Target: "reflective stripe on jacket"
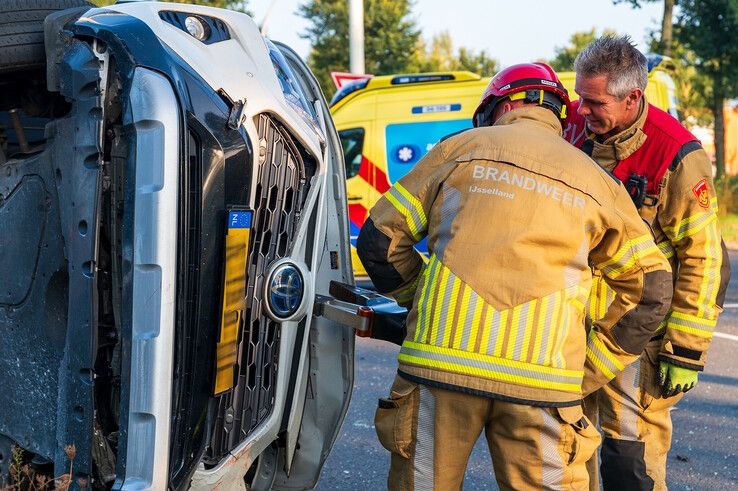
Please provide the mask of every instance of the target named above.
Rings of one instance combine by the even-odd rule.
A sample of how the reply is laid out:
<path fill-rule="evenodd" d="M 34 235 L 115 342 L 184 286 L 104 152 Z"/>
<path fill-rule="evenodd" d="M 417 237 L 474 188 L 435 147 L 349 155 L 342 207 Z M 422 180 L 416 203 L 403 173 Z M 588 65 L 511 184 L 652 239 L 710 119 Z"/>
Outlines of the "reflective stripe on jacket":
<path fill-rule="evenodd" d="M 639 209 L 640 216 L 650 225 L 658 247 L 670 261 L 674 274 L 674 293 L 670 311 L 661 323 L 658 334 L 665 334 L 659 358 L 684 367 L 700 370 L 704 367 L 706 355 L 723 301 L 730 273 L 730 264 L 721 237 L 717 212 L 717 199 L 712 180 L 712 167 L 708 157 L 695 137 L 671 116 L 644 101 L 640 115 L 631 127 L 601 143 L 591 133 L 579 138 L 571 130 L 568 135 L 601 165 L 623 179 L 635 172 L 649 177 L 648 193 L 655 198 Z M 587 313 L 594 319 L 600 318 L 615 295 L 596 275 Z M 583 118 L 577 115 L 575 102 L 569 128 L 585 129 Z"/>
<path fill-rule="evenodd" d="M 669 264 L 652 240 L 647 227 L 638 216 L 623 186 L 560 137 L 561 125 L 548 109 L 527 105 L 502 116 L 495 126 L 470 130 L 440 142 L 376 204 L 360 234 L 356 249 L 376 287 L 410 306 L 407 337 L 399 354 L 401 375 L 430 384 L 536 404 L 559 405 L 576 404 L 583 390 L 591 393 L 637 357 L 667 311 L 671 288 Z M 606 270 L 608 283 L 621 294 L 587 336 L 584 326 L 584 308 L 591 284 L 591 262 Z M 412 245 L 426 236 L 430 258 L 427 266 Z"/>

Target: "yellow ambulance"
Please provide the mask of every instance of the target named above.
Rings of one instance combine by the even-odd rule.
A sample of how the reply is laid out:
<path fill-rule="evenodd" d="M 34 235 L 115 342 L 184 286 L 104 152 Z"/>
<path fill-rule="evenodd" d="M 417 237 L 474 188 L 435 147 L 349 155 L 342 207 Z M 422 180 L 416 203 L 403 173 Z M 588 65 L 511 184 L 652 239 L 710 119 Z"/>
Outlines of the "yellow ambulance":
<path fill-rule="evenodd" d="M 367 275 L 355 251 L 357 237 L 370 209 L 384 192 L 416 163 L 443 137 L 471 127 L 471 119 L 489 79 L 470 72 L 448 72 L 405 75 L 378 76 L 365 80 L 352 82 L 336 92 L 331 103 L 331 112 L 343 146 L 346 170 L 353 266 L 355 275 L 360 278 Z M 645 93 L 650 102 L 676 116 L 675 84 L 664 68 L 668 63 L 657 57 L 649 59 L 649 82 Z M 573 100 L 577 98 L 574 88 L 575 76 L 573 72 L 563 72 L 558 74 Z M 416 246 L 419 251 L 427 253 L 426 245 L 424 240 Z"/>

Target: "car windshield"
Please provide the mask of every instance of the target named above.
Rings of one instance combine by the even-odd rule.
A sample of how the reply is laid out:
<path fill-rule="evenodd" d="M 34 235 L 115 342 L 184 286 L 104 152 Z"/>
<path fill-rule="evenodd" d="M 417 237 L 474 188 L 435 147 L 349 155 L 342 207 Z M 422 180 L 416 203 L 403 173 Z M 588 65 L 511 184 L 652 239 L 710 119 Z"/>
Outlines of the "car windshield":
<path fill-rule="evenodd" d="M 274 68 L 283 93 L 287 102 L 295 108 L 300 114 L 309 119 L 312 124 L 318 126 L 318 119 L 312 104 L 309 103 L 292 70 L 283 55 L 275 45 L 270 40 L 265 39 Z"/>

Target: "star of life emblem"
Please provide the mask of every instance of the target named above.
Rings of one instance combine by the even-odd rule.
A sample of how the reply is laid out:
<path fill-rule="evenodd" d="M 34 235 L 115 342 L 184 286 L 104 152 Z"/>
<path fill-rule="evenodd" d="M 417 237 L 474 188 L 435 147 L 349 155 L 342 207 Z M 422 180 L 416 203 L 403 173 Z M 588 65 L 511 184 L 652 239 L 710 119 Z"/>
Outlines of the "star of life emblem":
<path fill-rule="evenodd" d="M 413 149 L 407 146 L 402 146 L 398 151 L 397 156 L 400 161 L 404 162 L 408 162 L 412 160 L 414 155 Z"/>

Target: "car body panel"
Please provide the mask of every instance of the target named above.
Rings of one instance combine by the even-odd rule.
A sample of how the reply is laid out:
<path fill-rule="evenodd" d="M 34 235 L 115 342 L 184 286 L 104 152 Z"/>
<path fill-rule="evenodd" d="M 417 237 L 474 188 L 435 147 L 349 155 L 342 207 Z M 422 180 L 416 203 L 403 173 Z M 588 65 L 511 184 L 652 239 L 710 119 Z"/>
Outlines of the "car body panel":
<path fill-rule="evenodd" d="M 69 464 L 63 445 L 74 443 L 79 452 L 77 463 L 82 474 L 91 470 L 93 378 L 94 351 L 98 343 L 95 321 L 97 317 L 95 264 L 98 245 L 97 238 L 98 190 L 101 184 L 99 136 L 102 123 L 92 115 L 99 113 L 99 97 L 95 91 L 85 90 L 88 82 L 94 83 L 98 75 L 94 67 L 80 67 L 94 57 L 89 48 L 75 46 L 68 51 L 58 67 L 61 72 L 78 74 L 61 88 L 63 95 L 77 98 L 78 104 L 66 117 L 55 120 L 46 127 L 47 141 L 64 143 L 53 151 L 33 154 L 24 159 L 8 161 L 2 174 L 1 194 L 8 198 L 2 207 L 1 262 L 8 268 L 1 277 L 6 281 L 28 275 L 31 280 L 28 291 L 20 303 L 0 305 L 0 331 L 4 339 L 0 364 L 1 385 L 13 395 L 0 407 L 0 432 L 25 445 L 44 459 L 55 461 L 61 468 Z M 14 258 L 34 249 L 33 239 L 25 227 L 17 227 L 17 222 L 30 219 L 43 231 L 35 245 L 33 269 L 15 269 L 24 262 Z M 75 205 L 60 208 L 59 202 Z M 82 133 L 74 130 L 78 127 L 86 128 Z M 14 242 L 4 242 L 15 235 Z"/>
<path fill-rule="evenodd" d="M 129 441 L 126 460 L 126 476 L 122 489 L 148 487 L 160 489 L 166 486 L 168 478 L 168 451 L 170 440 L 171 398 L 160 395 L 172 393 L 172 375 L 176 312 L 177 242 L 171 239 L 177 236 L 177 218 L 180 135 L 178 104 L 168 79 L 143 67 L 134 71 L 130 97 L 131 121 L 127 123 L 135 135 L 137 161 L 135 170 L 134 225 L 133 262 L 131 266 L 132 298 L 131 365 L 129 406 L 127 432 Z"/>

